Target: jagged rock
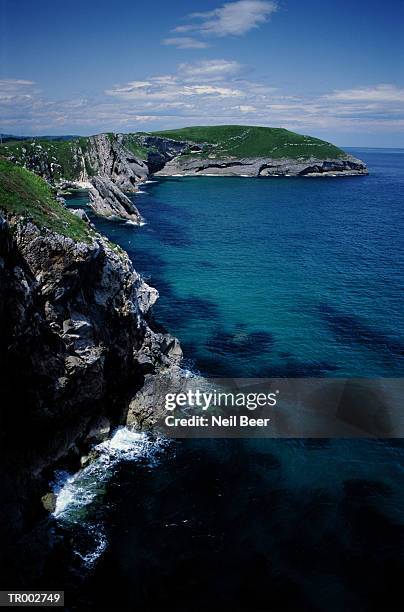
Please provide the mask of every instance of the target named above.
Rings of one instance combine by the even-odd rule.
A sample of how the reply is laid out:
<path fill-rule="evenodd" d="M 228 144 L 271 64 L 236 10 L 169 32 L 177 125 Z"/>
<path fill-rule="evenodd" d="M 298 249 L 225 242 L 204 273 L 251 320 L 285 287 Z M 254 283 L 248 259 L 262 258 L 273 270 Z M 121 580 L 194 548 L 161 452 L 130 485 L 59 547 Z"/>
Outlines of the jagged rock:
<path fill-rule="evenodd" d="M 100 416 L 95 418 L 86 437 L 86 441 L 89 445 L 93 445 L 101 442 L 108 438 L 111 429 L 111 425 L 110 420 L 104 416 Z"/>
<path fill-rule="evenodd" d="M 300 160 L 283 158 L 279 159 L 263 158 L 251 158 L 241 159 L 233 158 L 213 159 L 189 156 L 184 157 L 176 156 L 166 163 L 163 168 L 156 172 L 156 176 L 166 176 L 179 175 L 188 176 L 209 175 L 258 177 L 263 176 L 310 176 L 333 175 L 340 176 L 368 174 L 365 164 L 352 156 L 348 155 L 343 159 L 339 158 L 322 160 L 311 158 L 307 160 Z"/>
<path fill-rule="evenodd" d="M 90 204 L 96 214 L 106 217 L 130 220 L 134 223 L 140 224 L 142 219 L 140 213 L 131 201 L 110 179 L 97 176 L 92 179 L 92 187 L 89 192 Z"/>
<path fill-rule="evenodd" d="M 53 492 L 49 492 L 47 493 L 41 497 L 41 501 L 44 508 L 47 512 L 52 513 L 55 511 L 56 505 L 56 496 Z"/>
<path fill-rule="evenodd" d="M 153 374 L 179 363 L 181 353 L 177 341 L 167 334 L 153 331 L 148 322 L 148 311 L 157 298 L 157 291 L 147 285 L 137 273 L 125 252 L 112 246 L 107 239 L 95 233 L 91 243 L 76 242 L 72 239 L 37 226 L 28 220 L 12 217 L 8 222 L 0 216 L 0 382 L 2 393 L 0 408 L 0 482 L 3 499 L 0 509 L 0 536 L 4 545 L 36 521 L 44 511 L 37 490 L 46 490 L 51 467 L 68 457 L 79 465 L 80 454 L 88 453 L 88 446 L 107 435 L 108 428 L 125 422 L 130 401 L 143 385 L 145 373 Z"/>
<path fill-rule="evenodd" d="M 148 150 L 147 159 L 147 165 L 150 173 L 155 173 L 162 169 L 165 165 L 165 164 L 185 151 L 189 148 L 189 143 L 184 141 L 179 141 L 163 137 L 148 135 L 143 135 L 139 137 L 139 142 Z"/>
<path fill-rule="evenodd" d="M 91 449 L 89 453 L 80 457 L 80 467 L 83 468 L 87 466 L 93 462 L 99 457 L 100 453 L 98 449 L 94 448 L 95 449 Z"/>
<path fill-rule="evenodd" d="M 145 376 L 144 384 L 134 397 L 130 403 L 126 421 L 127 427 L 135 429 L 153 431 L 157 434 L 163 431 L 161 426 L 167 413 L 165 405 L 167 392 L 176 394 L 186 392 L 190 389 L 209 390 L 210 386 L 209 380 L 196 375 L 192 375 L 188 372 L 177 365 L 172 365 L 168 368 Z"/>
<path fill-rule="evenodd" d="M 135 191 L 137 183 L 146 179 L 150 173 L 162 176 L 181 175 L 211 175 L 215 174 L 225 176 L 326 176 L 330 175 L 345 176 L 367 174 L 367 167 L 362 161 L 342 151 L 334 157 L 321 157 L 321 153 L 310 157 L 297 158 L 293 155 L 273 158 L 269 156 L 249 157 L 245 158 L 223 154 L 212 143 L 173 139 L 162 135 L 136 133 L 134 134 L 101 134 L 83 139 L 73 139 L 70 143 L 70 155 L 60 156 L 52 143 L 43 143 L 33 142 L 22 146 L 17 156 L 12 154 L 11 159 L 17 163 L 24 165 L 47 179 L 64 187 L 78 186 L 77 181 L 84 188 L 95 175 L 110 180 L 122 191 Z M 289 136 L 293 139 L 295 135 L 292 132 Z M 291 142 L 291 148 L 297 143 Z M 66 180 L 70 175 L 70 182 Z"/>
<path fill-rule="evenodd" d="M 149 171 L 147 165 L 136 157 L 130 150 L 125 147 L 123 140 L 124 136 L 121 134 L 111 136 L 107 134 L 101 134 L 89 137 L 87 146 L 84 152 L 82 152 L 83 158 L 94 174 L 111 180 L 121 191 L 136 191 L 136 182 L 147 179 Z M 87 164 L 84 162 L 84 171 L 80 180 L 86 181 L 92 178 L 85 169 Z"/>
<path fill-rule="evenodd" d="M 89 225 L 93 227 L 87 214 L 85 210 L 81 209 L 71 209 L 72 214 L 76 215 L 78 217 Z"/>

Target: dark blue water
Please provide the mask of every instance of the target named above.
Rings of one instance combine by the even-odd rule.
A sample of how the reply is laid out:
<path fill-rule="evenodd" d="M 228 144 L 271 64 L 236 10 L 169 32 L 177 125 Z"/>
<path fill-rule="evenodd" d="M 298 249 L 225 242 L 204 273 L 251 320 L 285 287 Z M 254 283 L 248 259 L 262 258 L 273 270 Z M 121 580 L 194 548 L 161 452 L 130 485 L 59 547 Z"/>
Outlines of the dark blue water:
<path fill-rule="evenodd" d="M 206 177 L 156 180 L 133 198 L 148 224 L 140 228 L 96 219 L 97 226 L 128 251 L 135 265 L 161 293 L 154 317 L 180 338 L 187 359 L 207 375 L 374 376 L 402 376 L 404 371 L 403 306 L 404 221 L 403 216 L 404 150 L 367 150 L 354 152 L 369 164 L 370 177 L 338 178 L 254 179 Z M 72 583 L 78 607 L 89 609 L 111 605 L 130 610 L 205 610 L 216 605 L 225 610 L 373 610 L 399 610 L 404 551 L 404 450 L 401 441 L 185 440 L 174 444 L 155 467 L 124 460 L 115 467 L 102 495 L 87 507 L 88 516 L 102 523 L 109 546 L 89 574 L 78 568 Z M 72 205 L 83 203 L 76 197 Z"/>

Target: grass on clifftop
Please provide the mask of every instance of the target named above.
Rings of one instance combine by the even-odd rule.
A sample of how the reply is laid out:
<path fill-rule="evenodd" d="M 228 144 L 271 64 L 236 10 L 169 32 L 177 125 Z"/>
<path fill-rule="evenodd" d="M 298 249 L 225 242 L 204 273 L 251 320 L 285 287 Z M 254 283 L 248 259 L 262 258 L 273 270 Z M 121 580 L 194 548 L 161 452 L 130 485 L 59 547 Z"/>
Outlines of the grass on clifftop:
<path fill-rule="evenodd" d="M 11 158 L 18 163 L 30 167 L 30 163 L 35 159 L 37 164 L 43 162 L 45 166 L 49 163 L 53 165 L 52 175 L 57 179 L 78 180 L 82 169 L 81 165 L 81 161 L 76 153 L 80 147 L 84 153 L 88 145 L 88 138 L 84 137 L 79 137 L 68 140 L 50 140 L 35 138 L 29 140 L 13 141 L 9 141 L 0 145 L 0 155 Z M 94 173 L 87 163 L 86 168 L 88 175 L 92 176 Z"/>
<path fill-rule="evenodd" d="M 153 132 L 154 135 L 169 138 L 176 140 L 189 141 L 200 144 L 206 144 L 202 157 L 207 154 L 218 157 L 225 156 L 232 156 L 240 158 L 250 158 L 261 157 L 303 159 L 314 157 L 322 159 L 339 157 L 347 155 L 341 149 L 325 141 L 309 136 L 301 135 L 282 128 L 254 127 L 233 125 L 223 125 L 219 126 L 198 126 L 172 130 Z"/>
<path fill-rule="evenodd" d="M 85 222 L 65 208 L 62 204 L 56 201 L 49 185 L 43 179 L 29 171 L 10 162 L 0 157 L 0 209 L 6 212 L 31 218 L 39 228 L 44 227 L 78 241 L 91 242 L 92 231 Z"/>

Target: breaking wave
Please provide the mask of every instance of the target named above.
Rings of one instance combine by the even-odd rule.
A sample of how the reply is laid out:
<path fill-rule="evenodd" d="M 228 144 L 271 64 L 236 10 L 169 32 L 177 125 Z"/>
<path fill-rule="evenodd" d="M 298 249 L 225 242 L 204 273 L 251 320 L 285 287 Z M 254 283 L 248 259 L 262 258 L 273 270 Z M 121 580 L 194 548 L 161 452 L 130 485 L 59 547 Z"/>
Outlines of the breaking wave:
<path fill-rule="evenodd" d="M 56 506 L 53 514 L 56 520 L 68 530 L 72 527 L 79 528 L 80 535 L 75 544 L 75 552 L 87 567 L 91 567 L 108 547 L 108 537 L 104 526 L 97 520 L 98 510 L 103 501 L 106 485 L 121 462 L 140 462 L 150 467 L 157 465 L 163 452 L 170 444 L 169 440 L 162 438 L 154 438 L 144 433 L 139 433 L 131 431 L 125 427 L 120 427 L 111 438 L 95 446 L 92 451 L 94 458 L 86 467 L 73 474 L 61 470 L 55 474 L 55 480 L 53 484 L 53 490 L 56 495 Z"/>

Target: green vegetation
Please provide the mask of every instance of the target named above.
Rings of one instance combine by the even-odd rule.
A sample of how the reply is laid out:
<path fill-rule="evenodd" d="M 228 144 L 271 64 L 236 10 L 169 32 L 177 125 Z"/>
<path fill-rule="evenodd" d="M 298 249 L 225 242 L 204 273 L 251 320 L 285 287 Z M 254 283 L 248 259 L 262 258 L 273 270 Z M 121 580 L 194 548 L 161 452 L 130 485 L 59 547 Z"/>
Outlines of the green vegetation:
<path fill-rule="evenodd" d="M 79 147 L 84 153 L 88 147 L 88 139 L 84 137 L 79 137 L 72 140 L 54 140 L 36 139 L 17 141 L 10 141 L 0 145 L 0 155 L 11 158 L 21 165 L 26 165 L 33 168 L 42 162 L 45 166 L 52 163 L 52 175 L 54 179 L 78 180 L 82 169 L 81 164 L 81 160 L 77 154 Z M 86 168 L 87 172 L 91 177 L 94 173 L 87 161 Z"/>
<path fill-rule="evenodd" d="M 225 156 L 232 156 L 240 158 L 250 158 L 261 157 L 303 159 L 315 157 L 322 159 L 329 157 L 334 158 L 346 155 L 341 149 L 325 141 L 308 136 L 302 135 L 280 128 L 255 127 L 232 125 L 222 125 L 220 126 L 198 126 L 179 129 L 153 132 L 154 135 L 178 140 L 191 142 L 204 145 L 202 157 L 209 155 L 219 158 Z M 184 152 L 189 155 L 191 151 Z"/>
<path fill-rule="evenodd" d="M 56 200 L 49 185 L 43 179 L 29 171 L 14 164 L 0 157 L 0 208 L 6 212 L 31 218 L 40 228 L 44 227 L 75 240 L 89 243 L 94 233 L 85 222 L 72 213 Z"/>
<path fill-rule="evenodd" d="M 148 153 L 151 151 L 150 147 L 145 147 L 142 143 L 139 137 L 144 133 L 134 134 L 125 134 L 123 140 L 123 145 L 138 159 L 147 161 L 148 157 Z"/>

